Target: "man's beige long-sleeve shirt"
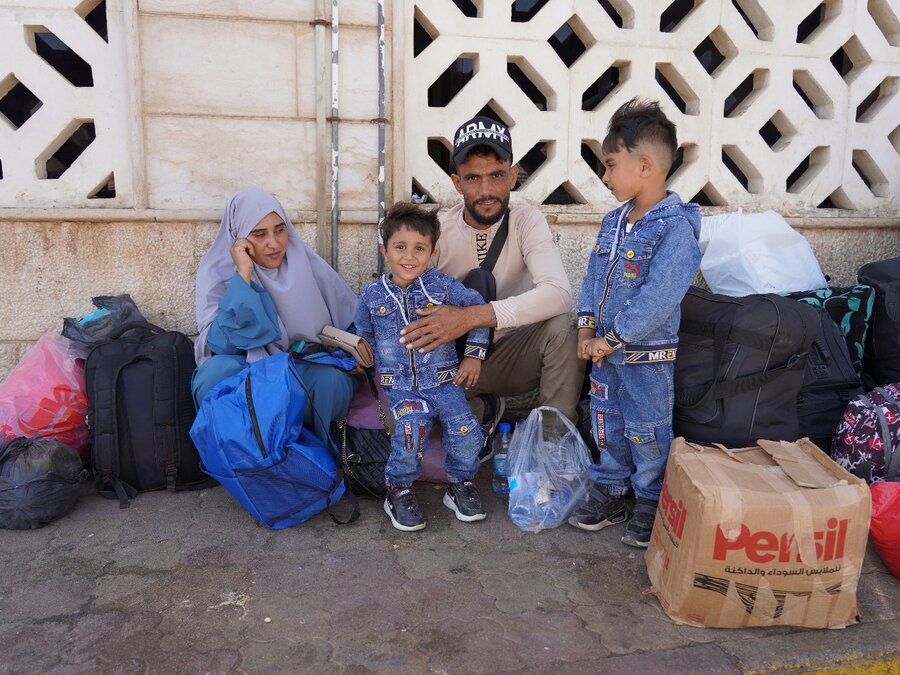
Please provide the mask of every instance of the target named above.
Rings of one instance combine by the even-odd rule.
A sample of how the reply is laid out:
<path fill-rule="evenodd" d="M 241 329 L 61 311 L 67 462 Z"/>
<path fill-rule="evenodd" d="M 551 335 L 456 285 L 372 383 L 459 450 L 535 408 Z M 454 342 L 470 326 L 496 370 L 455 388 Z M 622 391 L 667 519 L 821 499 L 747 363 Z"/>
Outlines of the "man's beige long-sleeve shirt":
<path fill-rule="evenodd" d="M 497 286 L 497 300 L 491 303 L 497 320 L 496 339 L 511 329 L 545 320 L 570 311 L 572 306 L 572 291 L 560 255 L 545 217 L 538 209 L 532 206 L 523 205 L 510 208 L 509 235 L 493 270 Z M 439 270 L 460 280 L 483 260 L 502 221 L 485 230 L 478 230 L 467 225 L 463 218 L 464 205 L 461 203 L 441 214 L 441 235 L 438 243 L 435 264 Z"/>

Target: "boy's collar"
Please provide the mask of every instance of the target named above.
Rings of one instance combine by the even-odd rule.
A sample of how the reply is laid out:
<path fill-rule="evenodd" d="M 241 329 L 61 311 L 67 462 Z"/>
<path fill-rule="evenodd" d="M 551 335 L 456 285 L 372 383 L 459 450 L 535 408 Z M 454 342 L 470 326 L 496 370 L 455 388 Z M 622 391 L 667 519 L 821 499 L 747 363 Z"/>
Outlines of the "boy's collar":
<path fill-rule="evenodd" d="M 428 281 L 427 277 L 437 270 L 433 267 L 428 267 L 420 276 L 413 279 L 410 283 L 403 287 L 396 284 L 393 280 L 391 272 L 384 272 L 384 279 L 392 286 L 400 290 L 405 290 L 418 285 L 418 280 L 422 278 L 423 282 Z"/>

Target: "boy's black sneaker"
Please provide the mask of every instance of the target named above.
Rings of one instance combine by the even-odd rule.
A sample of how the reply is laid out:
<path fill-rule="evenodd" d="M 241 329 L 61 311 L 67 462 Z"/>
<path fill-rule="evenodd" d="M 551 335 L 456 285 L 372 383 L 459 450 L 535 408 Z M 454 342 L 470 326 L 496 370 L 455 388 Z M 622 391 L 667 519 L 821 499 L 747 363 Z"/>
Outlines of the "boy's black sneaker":
<path fill-rule="evenodd" d="M 657 508 L 659 502 L 642 498 L 637 498 L 635 507 L 631 518 L 628 522 L 622 540 L 625 544 L 636 547 L 647 548 L 649 544 Z"/>
<path fill-rule="evenodd" d="M 450 484 L 443 498 L 443 502 L 445 506 L 455 512 L 456 518 L 461 521 L 469 522 L 482 520 L 486 517 L 486 513 L 477 490 L 471 480 L 467 480 Z"/>
<path fill-rule="evenodd" d="M 588 501 L 581 507 L 568 519 L 568 523 L 574 527 L 588 531 L 597 531 L 611 525 L 619 524 L 627 520 L 627 513 L 623 496 L 610 495 L 599 485 L 593 484 L 590 490 Z"/>
<path fill-rule="evenodd" d="M 394 528 L 403 531 L 414 531 L 421 530 L 426 526 L 426 522 L 421 512 L 414 493 L 410 487 L 403 487 L 397 488 L 393 487 L 388 489 L 387 495 L 384 504 L 384 510 L 390 518 Z"/>
<path fill-rule="evenodd" d="M 492 442 L 494 434 L 505 410 L 505 398 L 494 394 L 482 394 L 477 397 L 482 400 L 484 409 L 482 417 L 481 427 L 484 439 L 484 443 L 479 455 L 479 462 L 483 463 L 491 459 L 494 453 Z"/>

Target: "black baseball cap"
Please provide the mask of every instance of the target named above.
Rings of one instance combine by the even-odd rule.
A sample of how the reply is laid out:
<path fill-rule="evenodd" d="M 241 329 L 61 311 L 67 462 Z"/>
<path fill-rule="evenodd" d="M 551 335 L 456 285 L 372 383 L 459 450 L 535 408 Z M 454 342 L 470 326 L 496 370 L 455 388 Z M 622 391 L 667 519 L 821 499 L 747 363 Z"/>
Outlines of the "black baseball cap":
<path fill-rule="evenodd" d="M 503 123 L 485 116 L 476 116 L 461 125 L 455 132 L 454 139 L 453 161 L 457 166 L 466 159 L 473 148 L 482 145 L 490 147 L 497 155 L 500 160 L 510 159 L 512 155 L 512 147 L 509 127 Z"/>

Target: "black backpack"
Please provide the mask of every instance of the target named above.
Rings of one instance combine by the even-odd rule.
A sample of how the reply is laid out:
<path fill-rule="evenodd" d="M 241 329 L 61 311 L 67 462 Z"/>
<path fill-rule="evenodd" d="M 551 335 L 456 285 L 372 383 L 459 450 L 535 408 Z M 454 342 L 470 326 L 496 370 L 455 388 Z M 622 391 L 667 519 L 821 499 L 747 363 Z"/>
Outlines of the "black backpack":
<path fill-rule="evenodd" d="M 860 283 L 875 287 L 875 301 L 866 343 L 865 367 L 866 373 L 872 379 L 867 383 L 879 386 L 900 381 L 900 257 L 867 264 L 858 270 L 857 277 Z"/>
<path fill-rule="evenodd" d="M 197 489 L 216 484 L 201 471 L 199 455 L 188 434 L 196 415 L 191 392 L 191 380 L 195 365 L 192 342 L 182 333 L 164 330 L 146 322 L 127 323 L 111 335 L 109 340 L 93 347 L 87 357 L 85 367 L 85 386 L 89 403 L 88 414 L 92 451 L 92 467 L 98 492 L 106 498 L 119 498 L 120 508 L 127 508 L 129 499 L 141 492 L 162 489 Z"/>
<path fill-rule="evenodd" d="M 755 445 L 758 439 L 794 441 L 799 437 L 796 398 L 802 385 L 808 350 L 820 330 L 819 312 L 808 305 L 773 294 L 728 297 L 692 287 L 682 301 L 678 353 L 675 365 L 675 400 L 673 422 L 675 433 L 695 442 L 740 447 Z"/>
<path fill-rule="evenodd" d="M 853 365 L 846 342 L 827 310 L 818 309 L 822 332 L 811 345 L 801 388 L 797 398 L 797 411 L 800 437 L 809 437 L 822 451 L 829 452 L 838 425 L 848 404 L 863 393 L 864 389 Z"/>

